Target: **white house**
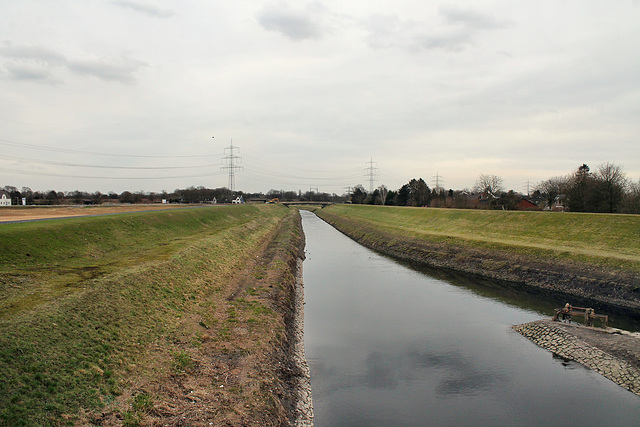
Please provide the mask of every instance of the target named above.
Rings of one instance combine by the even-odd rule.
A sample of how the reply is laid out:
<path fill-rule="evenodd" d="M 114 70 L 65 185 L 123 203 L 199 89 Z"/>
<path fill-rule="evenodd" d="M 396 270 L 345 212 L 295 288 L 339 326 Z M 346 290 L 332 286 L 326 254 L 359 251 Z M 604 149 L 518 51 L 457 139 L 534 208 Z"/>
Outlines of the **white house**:
<path fill-rule="evenodd" d="M 11 201 L 10 194 L 5 191 L 1 190 L 0 191 L 0 206 L 11 206 Z"/>

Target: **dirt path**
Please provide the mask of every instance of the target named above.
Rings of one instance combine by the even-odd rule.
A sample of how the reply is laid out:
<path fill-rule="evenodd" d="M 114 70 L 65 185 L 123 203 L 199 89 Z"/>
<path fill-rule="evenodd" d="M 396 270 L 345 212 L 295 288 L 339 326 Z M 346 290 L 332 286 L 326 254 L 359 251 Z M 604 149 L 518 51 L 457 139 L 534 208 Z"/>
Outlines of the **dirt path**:
<path fill-rule="evenodd" d="M 160 210 L 182 208 L 188 207 L 191 205 L 176 205 L 160 204 L 148 205 L 140 204 L 138 205 L 111 205 L 89 206 L 54 206 L 48 207 L 20 206 L 4 207 L 0 208 L 0 223 L 7 222 L 17 222 L 60 218 L 110 214 L 119 213 L 138 212 L 152 210 Z"/>

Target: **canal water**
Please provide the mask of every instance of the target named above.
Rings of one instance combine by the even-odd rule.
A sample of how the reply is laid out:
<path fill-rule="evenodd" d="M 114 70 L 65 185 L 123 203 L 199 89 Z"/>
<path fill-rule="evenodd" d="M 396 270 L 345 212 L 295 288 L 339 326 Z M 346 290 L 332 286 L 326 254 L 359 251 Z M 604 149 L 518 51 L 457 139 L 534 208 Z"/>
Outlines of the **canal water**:
<path fill-rule="evenodd" d="M 311 372 L 311 382 L 316 426 L 469 426 L 490 425 L 513 426 L 569 425 L 592 426 L 640 426 L 640 398 L 578 364 L 557 358 L 511 330 L 512 325 L 548 317 L 533 308 L 512 305 L 469 289 L 409 268 L 363 247 L 343 235 L 311 213 L 302 211 L 303 225 L 306 238 L 306 258 L 303 269 L 305 291 L 305 349 Z"/>

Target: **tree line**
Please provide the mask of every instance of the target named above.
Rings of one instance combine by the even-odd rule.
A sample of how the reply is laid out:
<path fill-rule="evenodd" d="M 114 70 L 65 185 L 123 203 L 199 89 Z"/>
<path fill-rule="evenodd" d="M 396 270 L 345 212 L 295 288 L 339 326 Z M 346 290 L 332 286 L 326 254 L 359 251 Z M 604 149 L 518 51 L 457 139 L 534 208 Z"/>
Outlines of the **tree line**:
<path fill-rule="evenodd" d="M 545 198 L 545 202 L 549 205 L 561 206 L 572 212 L 628 213 L 640 213 L 640 181 L 636 182 L 627 179 L 621 166 L 607 162 L 598 166 L 595 172 L 591 171 L 590 167 L 584 163 L 573 172 L 564 176 L 553 177 L 540 183 L 536 188 Z"/>
<path fill-rule="evenodd" d="M 188 204 L 209 203 L 230 203 L 240 195 L 245 201 L 255 201 L 262 202 L 277 198 L 282 200 L 301 201 L 327 201 L 339 203 L 349 200 L 346 195 L 340 196 L 333 194 L 308 191 L 309 192 L 295 191 L 271 190 L 265 194 L 261 193 L 249 193 L 241 191 L 231 191 L 225 187 L 211 189 L 202 186 L 196 187 L 192 186 L 184 189 L 177 189 L 172 192 L 163 191 L 159 192 L 147 192 L 139 191 L 135 192 L 125 191 L 119 194 L 114 192 L 103 193 L 98 191 L 94 192 L 87 192 L 78 190 L 65 192 L 51 190 L 47 191 L 34 191 L 28 187 L 18 188 L 14 186 L 5 186 L 0 189 L 8 193 L 13 205 L 21 205 L 23 198 L 28 205 L 65 205 L 69 204 L 80 205 L 89 205 L 111 203 L 135 204 L 140 203 L 184 203 Z"/>
<path fill-rule="evenodd" d="M 356 187 L 351 194 L 350 202 L 356 204 L 444 207 L 463 208 L 553 210 L 580 212 L 615 213 L 640 213 L 640 181 L 636 182 L 627 179 L 621 166 L 607 162 L 598 166 L 594 173 L 586 163 L 578 167 L 575 171 L 564 176 L 553 177 L 537 184 L 531 194 L 524 195 L 511 190 L 505 191 L 501 177 L 487 174 L 480 175 L 471 189 L 458 190 L 437 188 L 430 188 L 422 178 L 413 179 L 396 191 L 389 190 L 383 185 L 368 193 L 361 185 Z"/>
<path fill-rule="evenodd" d="M 341 195 L 310 191 L 269 190 L 266 194 L 258 193 L 232 192 L 224 187 L 211 189 L 200 186 L 177 189 L 172 192 L 135 192 L 109 193 L 74 191 L 67 192 L 47 191 L 33 191 L 28 187 L 4 186 L 3 190 L 7 192 L 15 205 L 22 204 L 23 199 L 30 205 L 129 203 L 229 203 L 241 195 L 245 201 L 265 202 L 275 198 L 285 201 L 313 201 L 361 204 L 430 207 L 501 209 L 540 209 L 582 212 L 623 213 L 640 213 L 640 182 L 628 180 L 621 166 L 610 163 L 603 163 L 594 172 L 585 163 L 569 174 L 548 179 L 537 184 L 532 194 L 524 195 L 504 188 L 502 178 L 496 175 L 484 174 L 480 175 L 471 189 L 456 190 L 430 187 L 422 178 L 414 178 L 396 190 L 389 190 L 384 184 L 368 193 L 362 185 L 357 185 L 350 193 Z"/>

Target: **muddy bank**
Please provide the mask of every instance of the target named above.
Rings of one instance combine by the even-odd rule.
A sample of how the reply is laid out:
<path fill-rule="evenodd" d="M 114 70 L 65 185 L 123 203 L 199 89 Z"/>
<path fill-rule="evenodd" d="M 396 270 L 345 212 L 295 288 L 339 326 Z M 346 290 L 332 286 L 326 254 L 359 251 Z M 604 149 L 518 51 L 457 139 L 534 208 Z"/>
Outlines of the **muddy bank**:
<path fill-rule="evenodd" d="M 319 216 L 343 233 L 363 245 L 380 253 L 402 260 L 434 268 L 446 269 L 536 289 L 542 292 L 551 292 L 623 308 L 640 314 L 640 276 L 636 273 L 602 268 L 586 264 L 558 259 L 536 259 L 503 250 L 483 249 L 432 242 L 382 232 L 369 225 L 318 211 Z"/>
<path fill-rule="evenodd" d="M 548 320 L 541 320 L 520 325 L 514 326 L 513 329 L 540 346 L 565 359 L 575 361 L 595 371 L 619 385 L 635 394 L 640 395 L 640 334 L 633 334 L 615 329 L 591 328 L 573 323 L 565 323 Z"/>

